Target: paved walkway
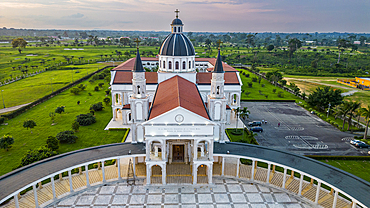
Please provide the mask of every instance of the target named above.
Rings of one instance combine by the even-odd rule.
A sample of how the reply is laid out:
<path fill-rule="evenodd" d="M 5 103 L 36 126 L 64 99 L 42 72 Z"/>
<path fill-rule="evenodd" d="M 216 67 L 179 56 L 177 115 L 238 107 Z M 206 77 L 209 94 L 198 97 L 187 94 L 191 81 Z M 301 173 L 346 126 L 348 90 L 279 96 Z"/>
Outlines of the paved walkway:
<path fill-rule="evenodd" d="M 27 104 L 17 105 L 19 106 L 14 106 L 6 108 L 0 109 L 0 114 L 1 114 L 17 110 L 18 109 L 31 103 L 25 103 Z"/>
<path fill-rule="evenodd" d="M 263 208 L 271 207 L 292 208 L 315 207 L 312 202 L 309 202 L 299 197 L 278 189 L 256 183 L 251 183 L 235 179 L 229 179 L 221 177 L 217 177 L 214 181 L 215 185 L 211 187 L 197 188 L 190 186 L 168 187 L 164 188 L 154 187 L 148 187 L 143 184 L 143 180 L 139 180 L 135 186 L 129 186 L 125 183 L 113 183 L 105 186 L 95 187 L 73 196 L 64 199 L 58 203 L 48 206 L 53 208 L 72 207 L 120 207 L 132 208 L 137 207 L 158 207 L 205 208 L 212 208 L 221 207 L 226 208 L 265 207 Z"/>

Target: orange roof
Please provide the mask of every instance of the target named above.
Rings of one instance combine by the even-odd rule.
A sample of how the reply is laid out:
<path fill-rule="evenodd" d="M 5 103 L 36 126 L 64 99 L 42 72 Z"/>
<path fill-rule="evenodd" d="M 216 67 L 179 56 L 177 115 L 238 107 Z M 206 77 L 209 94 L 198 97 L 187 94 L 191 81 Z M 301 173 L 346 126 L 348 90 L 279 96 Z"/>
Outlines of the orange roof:
<path fill-rule="evenodd" d="M 205 72 L 198 72 L 196 76 L 196 80 L 197 84 L 204 85 L 211 84 L 212 74 L 213 73 Z M 231 85 L 235 84 L 239 85 L 239 81 L 236 73 L 229 72 L 225 72 L 227 73 L 224 73 L 224 77 L 225 83 L 226 85 L 230 84 Z"/>
<path fill-rule="evenodd" d="M 126 71 L 131 71 L 133 69 L 135 61 L 136 58 L 133 58 L 129 59 L 123 63 L 119 65 L 113 69 L 111 70 L 113 71 L 117 71 L 121 70 Z M 158 61 L 158 58 L 150 57 L 143 57 L 141 58 L 142 62 L 147 61 Z"/>
<path fill-rule="evenodd" d="M 197 86 L 193 83 L 179 76 L 175 76 L 171 78 L 160 83 L 157 88 L 152 107 L 150 112 L 149 119 L 155 118 L 156 117 L 175 108 L 180 106 L 207 119 L 210 119 L 207 111 L 205 107 L 202 99 L 199 93 Z"/>
<path fill-rule="evenodd" d="M 113 84 L 132 84 L 132 81 L 133 75 L 131 71 L 117 71 L 113 81 Z M 158 77 L 157 72 L 145 72 L 145 77 L 147 85 L 148 84 L 157 84 L 158 82 Z"/>
<path fill-rule="evenodd" d="M 195 61 L 208 62 L 212 64 L 214 66 L 215 66 L 216 60 L 216 58 L 195 58 Z M 237 70 L 234 68 L 223 62 L 222 61 L 223 65 L 223 68 L 225 72 L 234 71 L 236 72 Z M 208 68 L 207 70 L 211 69 L 212 72 L 213 68 Z"/>

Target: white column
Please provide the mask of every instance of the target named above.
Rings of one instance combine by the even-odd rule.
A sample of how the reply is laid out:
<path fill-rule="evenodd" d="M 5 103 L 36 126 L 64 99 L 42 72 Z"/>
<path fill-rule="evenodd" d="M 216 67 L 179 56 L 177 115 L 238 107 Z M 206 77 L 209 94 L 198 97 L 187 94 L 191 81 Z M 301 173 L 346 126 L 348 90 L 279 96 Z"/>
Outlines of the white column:
<path fill-rule="evenodd" d="M 302 191 L 303 179 L 304 177 L 302 173 L 301 174 L 299 188 L 298 196 L 299 195 L 301 195 Z"/>
<path fill-rule="evenodd" d="M 149 162 L 150 160 L 150 143 L 152 142 L 148 141 L 147 140 L 146 147 L 146 157 Z"/>
<path fill-rule="evenodd" d="M 121 180 L 122 179 L 121 176 L 120 162 L 120 158 L 118 158 L 116 159 L 117 165 L 117 169 L 118 179 Z"/>
<path fill-rule="evenodd" d="M 335 193 L 333 202 L 333 206 L 331 207 L 335 208 L 336 208 L 336 207 L 338 196 L 339 191 L 337 190 L 335 190 Z"/>
<path fill-rule="evenodd" d="M 71 170 L 69 170 L 68 173 L 69 180 L 70 190 L 71 193 L 74 192 L 72 184 L 72 181 Z"/>
<path fill-rule="evenodd" d="M 285 168 L 284 167 L 284 172 L 283 179 L 282 188 L 285 188 L 286 180 L 287 169 Z"/>
<path fill-rule="evenodd" d="M 151 176 L 150 178 L 151 172 L 151 166 L 147 165 L 147 170 L 146 168 L 147 176 L 146 174 L 147 180 L 147 185 L 151 184 L 150 183 Z"/>
<path fill-rule="evenodd" d="M 208 184 L 212 184 L 213 168 L 212 170 L 213 165 L 209 165 L 208 168 Z"/>
<path fill-rule="evenodd" d="M 105 183 L 106 182 L 105 173 L 104 161 L 102 161 L 102 169 L 103 183 Z"/>
<path fill-rule="evenodd" d="M 236 177 L 239 177 L 239 170 L 240 162 L 240 158 L 238 158 L 237 163 Z"/>
<path fill-rule="evenodd" d="M 155 157 L 158 157 L 158 146 L 156 146 L 158 145 L 154 146 L 155 150 Z"/>
<path fill-rule="evenodd" d="M 198 152 L 197 149 L 198 151 L 198 141 L 195 141 L 194 139 L 194 145 L 193 150 L 194 148 L 194 154 L 193 161 L 196 160 L 197 160 L 197 156 Z"/>
<path fill-rule="evenodd" d="M 18 192 L 15 196 L 14 194 L 14 198 L 15 206 L 17 208 L 19 208 L 19 203 L 18 199 L 19 201 L 18 196 Z"/>
<path fill-rule="evenodd" d="M 357 202 L 356 204 L 356 200 L 355 202 L 353 198 L 352 200 L 352 208 L 356 208 Z"/>
<path fill-rule="evenodd" d="M 134 177 L 136 177 L 136 157 L 133 157 L 133 169 Z"/>
<path fill-rule="evenodd" d="M 116 119 L 117 115 L 116 117 L 117 113 L 116 108 L 113 108 L 113 121 L 116 121 Z"/>
<path fill-rule="evenodd" d="M 319 196 L 320 189 L 321 185 L 321 182 L 318 182 L 316 193 L 315 202 L 315 204 L 318 204 Z"/>
<path fill-rule="evenodd" d="M 221 175 L 224 176 L 224 167 L 225 159 L 226 158 L 222 157 L 222 171 Z"/>
<path fill-rule="evenodd" d="M 34 196 L 35 204 L 36 208 L 39 208 L 38 198 L 37 195 L 36 184 L 34 184 L 33 187 Z"/>
<path fill-rule="evenodd" d="M 121 104 L 123 107 L 124 103 L 124 93 L 119 94 L 121 95 Z"/>
<path fill-rule="evenodd" d="M 271 169 L 270 171 L 271 167 L 271 163 L 268 163 L 267 174 L 266 183 L 269 183 L 270 175 Z"/>
<path fill-rule="evenodd" d="M 252 160 L 252 167 L 251 176 L 251 180 L 254 180 L 255 164 L 255 160 Z"/>
<path fill-rule="evenodd" d="M 51 179 L 52 189 L 53 199 L 55 202 L 56 198 L 56 192 L 55 187 L 54 176 L 52 176 Z"/>
<path fill-rule="evenodd" d="M 163 164 L 162 169 L 162 184 L 165 185 L 166 185 L 166 164 Z"/>
<path fill-rule="evenodd" d="M 85 165 L 85 169 L 86 181 L 86 186 L 89 187 L 90 187 L 89 178 L 88 165 Z"/>
<path fill-rule="evenodd" d="M 194 164 L 193 167 L 193 185 L 196 185 L 197 183 L 197 167 L 198 169 L 197 164 Z"/>

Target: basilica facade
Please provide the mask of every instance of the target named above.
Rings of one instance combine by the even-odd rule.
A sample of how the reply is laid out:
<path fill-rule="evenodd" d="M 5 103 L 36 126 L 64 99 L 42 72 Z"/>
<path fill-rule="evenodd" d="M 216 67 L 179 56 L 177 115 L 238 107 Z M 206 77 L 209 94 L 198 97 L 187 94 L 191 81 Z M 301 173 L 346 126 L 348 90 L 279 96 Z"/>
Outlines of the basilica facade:
<path fill-rule="evenodd" d="M 129 127 L 133 143 L 145 143 L 146 149 L 146 157 L 137 160 L 134 164 L 145 163 L 147 174 L 146 184 L 150 184 L 156 180 L 160 180 L 162 184 L 173 183 L 189 183 L 196 184 L 200 181 L 207 183 L 212 183 L 213 164 L 219 162 L 218 158 L 213 156 L 213 142 L 225 143 L 225 127 L 230 124 L 230 119 L 233 115 L 232 110 L 240 106 L 241 87 L 242 83 L 239 76 L 239 72 L 222 61 L 219 49 L 217 58 L 197 58 L 191 41 L 183 34 L 183 22 L 176 16 L 171 25 L 171 33 L 166 37 L 161 46 L 157 58 L 140 57 L 139 48 L 137 52 L 136 57 L 128 60 L 111 71 L 111 87 L 113 116 L 112 121 L 118 123 L 122 128 Z M 157 72 L 147 71 L 143 68 L 150 68 L 159 67 Z"/>

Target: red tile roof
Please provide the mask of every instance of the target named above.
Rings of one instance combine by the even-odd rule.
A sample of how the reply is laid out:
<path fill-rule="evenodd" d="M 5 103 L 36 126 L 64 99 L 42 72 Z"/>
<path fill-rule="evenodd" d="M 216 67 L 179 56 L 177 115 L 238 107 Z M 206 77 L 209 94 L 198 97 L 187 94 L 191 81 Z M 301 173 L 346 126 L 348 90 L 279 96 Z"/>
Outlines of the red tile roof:
<path fill-rule="evenodd" d="M 133 76 L 131 71 L 117 71 L 113 81 L 113 84 L 132 84 L 132 80 Z M 158 76 L 157 72 L 145 72 L 145 77 L 147 85 L 148 84 L 157 84 L 158 82 Z"/>
<path fill-rule="evenodd" d="M 156 93 L 151 110 L 149 117 L 151 119 L 156 117 L 175 108 L 180 106 L 207 119 L 210 119 L 204 105 L 203 101 L 195 84 L 179 76 L 175 76 L 171 78 L 160 83 L 157 88 Z"/>
<path fill-rule="evenodd" d="M 196 76 L 196 80 L 197 84 L 204 85 L 211 85 L 212 73 L 206 72 L 198 72 Z M 239 81 L 236 73 L 229 72 L 225 72 L 224 75 L 225 84 L 239 84 Z"/>
<path fill-rule="evenodd" d="M 129 59 L 123 63 L 119 65 L 113 69 L 111 70 L 114 71 L 121 71 L 119 70 L 127 71 L 131 71 L 133 69 L 135 61 L 136 58 L 133 58 Z M 142 62 L 147 61 L 158 61 L 158 58 L 150 57 L 141 57 Z"/>
<path fill-rule="evenodd" d="M 216 58 L 195 58 L 195 61 L 208 62 L 212 64 L 214 66 L 215 66 L 216 60 Z M 234 71 L 236 72 L 237 70 L 234 68 L 223 62 L 223 68 L 225 72 Z M 208 71 L 211 70 L 212 72 L 213 68 L 209 68 L 207 69 Z"/>

